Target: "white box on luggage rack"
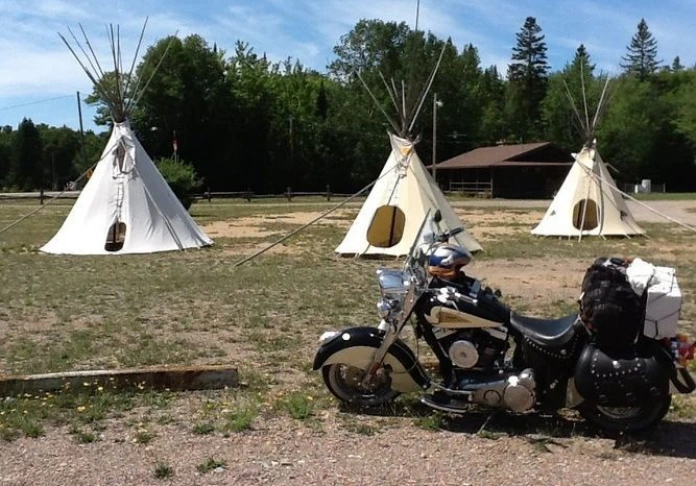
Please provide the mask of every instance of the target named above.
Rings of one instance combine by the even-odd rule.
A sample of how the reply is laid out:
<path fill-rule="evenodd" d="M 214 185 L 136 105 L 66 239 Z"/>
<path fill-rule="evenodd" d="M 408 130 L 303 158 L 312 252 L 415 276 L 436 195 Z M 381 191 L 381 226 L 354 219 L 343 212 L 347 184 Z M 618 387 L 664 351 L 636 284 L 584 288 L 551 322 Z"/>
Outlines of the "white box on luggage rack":
<path fill-rule="evenodd" d="M 644 326 L 644 335 L 655 339 L 670 338 L 676 335 L 681 304 L 681 295 L 676 276 L 676 269 L 669 267 L 655 267 L 655 272 L 648 286 L 647 295 L 646 312 Z"/>

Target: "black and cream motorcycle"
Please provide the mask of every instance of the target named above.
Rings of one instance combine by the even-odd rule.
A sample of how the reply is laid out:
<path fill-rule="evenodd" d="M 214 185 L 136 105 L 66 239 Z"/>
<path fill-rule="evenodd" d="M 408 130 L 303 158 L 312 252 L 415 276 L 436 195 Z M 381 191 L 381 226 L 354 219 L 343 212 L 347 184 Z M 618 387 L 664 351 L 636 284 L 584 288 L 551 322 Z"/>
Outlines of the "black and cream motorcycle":
<path fill-rule="evenodd" d="M 404 392 L 431 391 L 420 399 L 425 405 L 445 412 L 464 413 L 473 404 L 500 408 L 519 413 L 535 410 L 577 409 L 588 420 L 608 430 L 638 431 L 654 427 L 668 413 L 673 393 L 691 393 L 696 386 L 677 350 L 677 338 L 655 339 L 641 333 L 624 349 L 603 349 L 594 337 L 592 328 L 576 313 L 556 319 L 543 319 L 518 315 L 501 302 L 499 293 L 483 287 L 480 281 L 464 274 L 460 269 L 469 261 L 466 249 L 447 243 L 462 229 L 439 232 L 440 213 L 427 214 L 402 270 L 382 269 L 377 270 L 382 300 L 377 304 L 382 323 L 377 327 L 354 327 L 322 335 L 313 366 L 314 370 L 321 370 L 326 387 L 341 401 L 363 407 L 381 406 Z M 399 337 L 410 321 L 416 338 L 427 343 L 437 359 L 441 381 L 436 383 L 407 344 Z M 438 270 L 455 271 L 444 279 Z"/>

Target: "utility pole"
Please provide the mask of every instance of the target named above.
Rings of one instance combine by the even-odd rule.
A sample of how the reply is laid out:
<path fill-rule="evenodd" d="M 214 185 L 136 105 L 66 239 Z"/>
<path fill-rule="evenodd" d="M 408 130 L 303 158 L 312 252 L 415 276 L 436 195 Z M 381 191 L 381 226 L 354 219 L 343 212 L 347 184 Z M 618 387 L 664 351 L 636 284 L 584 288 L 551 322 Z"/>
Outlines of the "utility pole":
<path fill-rule="evenodd" d="M 77 93 L 77 103 L 79 120 L 80 132 L 81 139 L 82 138 L 84 134 L 83 125 L 83 120 L 81 106 L 80 92 L 78 90 Z"/>
<path fill-rule="evenodd" d="M 442 106 L 442 101 L 437 99 L 437 93 L 433 93 L 433 125 L 432 158 L 432 173 L 433 179 L 437 186 L 436 171 L 436 153 L 437 121 L 437 109 Z"/>

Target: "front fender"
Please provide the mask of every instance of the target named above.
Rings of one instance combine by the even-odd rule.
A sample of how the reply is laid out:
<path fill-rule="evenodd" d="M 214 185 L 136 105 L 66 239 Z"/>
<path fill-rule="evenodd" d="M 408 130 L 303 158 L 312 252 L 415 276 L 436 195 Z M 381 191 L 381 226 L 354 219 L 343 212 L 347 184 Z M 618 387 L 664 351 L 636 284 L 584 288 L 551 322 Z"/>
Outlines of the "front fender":
<path fill-rule="evenodd" d="M 371 327 L 356 327 L 343 330 L 334 337 L 322 343 L 316 354 L 313 365 L 313 370 L 318 370 L 328 365 L 341 363 L 363 369 L 368 366 L 374 354 L 375 349 L 383 343 L 378 329 Z M 407 392 L 427 389 L 430 385 L 430 378 L 409 347 L 401 340 L 397 339 L 388 351 L 383 362 L 391 367 L 392 388 L 400 392 Z"/>

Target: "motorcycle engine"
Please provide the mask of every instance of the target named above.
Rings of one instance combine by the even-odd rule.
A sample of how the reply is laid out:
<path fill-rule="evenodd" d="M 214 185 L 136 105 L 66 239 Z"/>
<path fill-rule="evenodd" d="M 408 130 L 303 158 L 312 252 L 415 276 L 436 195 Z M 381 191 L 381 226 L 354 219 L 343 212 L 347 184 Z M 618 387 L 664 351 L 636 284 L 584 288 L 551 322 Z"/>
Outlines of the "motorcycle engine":
<path fill-rule="evenodd" d="M 439 343 L 454 365 L 463 369 L 477 368 L 484 369 L 492 369 L 499 358 L 503 357 L 506 347 L 505 335 L 498 330 L 491 330 L 494 335 L 486 329 L 470 329 L 457 331 L 440 338 Z"/>

